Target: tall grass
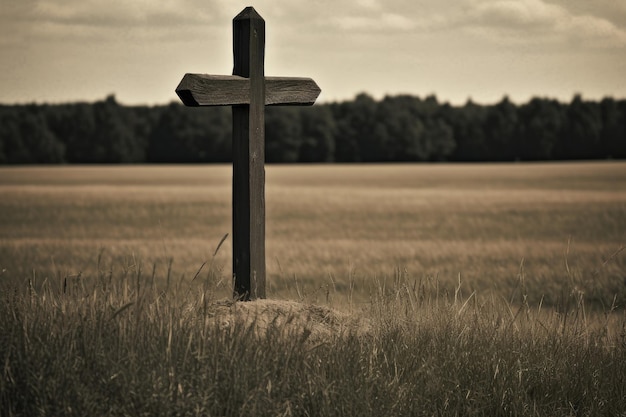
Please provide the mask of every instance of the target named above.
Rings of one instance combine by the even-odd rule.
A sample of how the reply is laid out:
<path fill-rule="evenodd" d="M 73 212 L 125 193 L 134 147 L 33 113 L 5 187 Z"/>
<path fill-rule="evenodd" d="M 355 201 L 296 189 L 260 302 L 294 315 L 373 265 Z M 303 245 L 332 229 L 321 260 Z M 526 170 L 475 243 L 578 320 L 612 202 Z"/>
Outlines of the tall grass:
<path fill-rule="evenodd" d="M 230 230 L 230 169 L 226 167 L 83 167 L 2 169 L 0 184 L 0 416 L 117 415 L 299 415 L 441 415 L 585 415 L 626 416 L 626 298 L 624 245 L 626 172 L 621 162 L 604 164 L 464 165 L 317 167 L 268 167 L 267 264 L 270 299 L 243 304 L 231 301 L 228 238 L 219 253 L 206 245 Z"/>
<path fill-rule="evenodd" d="M 559 311 L 526 304 L 524 288 L 510 298 L 467 291 L 461 281 L 452 293 L 444 294 L 437 279 L 414 280 L 400 271 L 387 282 L 381 280 L 367 307 L 344 312 L 309 304 L 261 300 L 249 303 L 238 303 L 213 297 L 218 278 L 212 270 L 200 272 L 194 281 L 161 287 L 153 283 L 168 281 L 167 277 L 151 277 L 157 271 L 136 266 L 123 272 L 60 280 L 14 282 L 4 279 L 0 299 L 0 358 L 3 376 L 0 380 L 0 416 L 96 415 L 101 416 L 244 415 L 395 416 L 522 415 L 548 416 L 563 415 L 617 416 L 626 414 L 626 317 L 624 307 L 614 307 L 601 314 L 584 311 L 584 296 L 572 291 L 571 301 Z"/>

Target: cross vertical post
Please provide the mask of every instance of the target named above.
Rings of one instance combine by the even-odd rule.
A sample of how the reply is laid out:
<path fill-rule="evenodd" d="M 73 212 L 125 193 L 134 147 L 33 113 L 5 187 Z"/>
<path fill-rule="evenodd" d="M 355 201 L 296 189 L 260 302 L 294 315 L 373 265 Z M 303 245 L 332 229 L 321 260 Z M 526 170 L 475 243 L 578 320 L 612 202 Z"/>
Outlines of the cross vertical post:
<path fill-rule="evenodd" d="M 248 78 L 250 83 L 250 104 L 235 105 L 232 107 L 233 129 L 233 260 L 234 294 L 236 298 L 250 299 L 265 298 L 265 231 L 264 162 L 265 158 L 264 131 L 265 84 L 264 67 L 265 22 L 253 8 L 247 7 L 233 21 L 233 48 L 234 62 L 233 75 Z"/>
<path fill-rule="evenodd" d="M 176 89 L 177 94 L 186 106 L 232 106 L 233 129 L 233 191 L 232 195 L 233 267 L 233 294 L 236 299 L 246 300 L 266 297 L 265 234 L 265 174 L 264 167 L 265 153 L 264 138 L 265 134 L 264 109 L 266 105 L 313 105 L 321 91 L 313 79 L 298 77 L 264 77 L 265 21 L 252 7 L 247 7 L 233 19 L 233 46 L 234 64 L 232 76 L 186 73 Z"/>

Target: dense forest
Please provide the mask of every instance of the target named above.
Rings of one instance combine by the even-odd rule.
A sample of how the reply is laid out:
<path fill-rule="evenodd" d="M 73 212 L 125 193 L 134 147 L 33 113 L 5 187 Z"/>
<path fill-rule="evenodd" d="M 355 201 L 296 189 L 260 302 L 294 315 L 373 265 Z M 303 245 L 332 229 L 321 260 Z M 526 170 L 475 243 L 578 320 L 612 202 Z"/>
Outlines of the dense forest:
<path fill-rule="evenodd" d="M 319 162 L 492 161 L 519 161 L 626 158 L 626 100 L 603 99 L 599 102 L 585 100 L 578 94 L 568 103 L 537 97 L 524 104 L 516 105 L 505 97 L 495 105 L 479 105 L 469 101 L 462 107 L 440 102 L 435 97 L 389 96 L 377 101 L 367 94 L 360 94 L 354 100 L 306 107 L 268 107 L 266 111 L 266 161 L 273 163 Z M 229 108 L 188 108 L 176 103 L 160 106 L 122 106 L 111 96 L 94 103 L 57 104 L 0 105 L 0 164 L 73 163 L 196 163 L 227 162 L 231 161 L 231 112 Z"/>

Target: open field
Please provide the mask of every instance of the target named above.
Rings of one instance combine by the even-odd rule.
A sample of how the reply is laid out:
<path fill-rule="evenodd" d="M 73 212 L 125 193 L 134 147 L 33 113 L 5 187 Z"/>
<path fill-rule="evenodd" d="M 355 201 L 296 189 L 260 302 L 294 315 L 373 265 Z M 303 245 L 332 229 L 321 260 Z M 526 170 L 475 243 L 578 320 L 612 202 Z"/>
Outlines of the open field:
<path fill-rule="evenodd" d="M 271 166 L 267 168 L 267 253 L 271 301 L 230 302 L 230 238 L 214 256 L 215 247 L 230 229 L 230 167 L 22 167 L 0 169 L 0 416 L 64 415 L 377 416 L 471 416 L 514 415 L 553 416 L 626 416 L 626 251 L 622 251 L 626 228 L 626 163 L 579 163 L 573 164 L 343 166 Z"/>
<path fill-rule="evenodd" d="M 401 275 L 417 281 L 436 278 L 443 290 L 452 291 L 461 279 L 464 291 L 495 292 L 509 298 L 523 278 L 531 301 L 555 304 L 575 287 L 584 292 L 589 301 L 610 304 L 614 295 L 626 303 L 626 252 L 617 253 L 626 241 L 626 163 L 605 163 L 343 166 L 268 166 L 266 185 L 267 225 L 267 260 L 269 296 L 320 302 L 349 295 L 354 302 L 367 301 L 378 285 Z M 143 269 L 145 274 L 163 284 L 169 274 L 171 281 L 191 280 L 203 263 L 212 259 L 214 249 L 225 234 L 230 232 L 230 166 L 153 166 L 73 167 L 16 167 L 0 169 L 0 264 L 4 279 L 55 279 L 93 276 L 102 271 Z M 228 238 L 211 264 L 219 272 L 224 296 L 230 292 L 230 242 Z"/>

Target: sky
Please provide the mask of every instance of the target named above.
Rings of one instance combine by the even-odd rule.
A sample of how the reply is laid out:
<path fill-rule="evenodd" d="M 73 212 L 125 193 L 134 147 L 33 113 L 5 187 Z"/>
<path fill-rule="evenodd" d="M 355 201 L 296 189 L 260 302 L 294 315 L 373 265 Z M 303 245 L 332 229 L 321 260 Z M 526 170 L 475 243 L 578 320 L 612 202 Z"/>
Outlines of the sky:
<path fill-rule="evenodd" d="M 53 103 L 100 100 L 113 93 L 121 104 L 164 104 L 178 100 L 174 91 L 184 73 L 232 74 L 232 18 L 251 4 L 266 21 L 265 75 L 272 76 L 299 76 L 313 78 L 323 90 L 318 102 L 350 100 L 363 91 L 378 99 L 387 95 L 408 94 L 423 97 L 434 94 L 440 101 L 460 105 L 468 101 L 491 105 L 506 96 L 514 102 L 523 103 L 534 97 L 554 98 L 568 103 L 576 93 L 592 101 L 605 97 L 626 98 L 626 1 L 618 0 L 306 0 L 89 0 L 0 0 L 0 103 Z"/>

